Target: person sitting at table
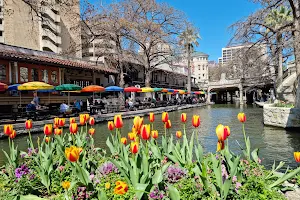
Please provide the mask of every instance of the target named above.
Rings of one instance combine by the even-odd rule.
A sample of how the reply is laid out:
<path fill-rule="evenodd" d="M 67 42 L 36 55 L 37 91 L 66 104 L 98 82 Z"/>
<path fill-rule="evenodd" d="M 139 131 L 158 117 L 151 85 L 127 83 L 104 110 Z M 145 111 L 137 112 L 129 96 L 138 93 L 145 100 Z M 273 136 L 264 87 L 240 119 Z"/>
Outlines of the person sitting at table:
<path fill-rule="evenodd" d="M 36 111 L 36 107 L 34 101 L 30 101 L 32 102 L 30 103 L 26 106 L 26 112 L 32 112 Z"/>
<path fill-rule="evenodd" d="M 61 113 L 65 113 L 69 110 L 69 106 L 67 105 L 65 101 L 60 105 L 60 111 Z"/>
<path fill-rule="evenodd" d="M 81 108 L 80 101 L 77 101 L 75 98 L 74 102 L 74 106 L 77 112 L 80 112 L 81 110 Z"/>

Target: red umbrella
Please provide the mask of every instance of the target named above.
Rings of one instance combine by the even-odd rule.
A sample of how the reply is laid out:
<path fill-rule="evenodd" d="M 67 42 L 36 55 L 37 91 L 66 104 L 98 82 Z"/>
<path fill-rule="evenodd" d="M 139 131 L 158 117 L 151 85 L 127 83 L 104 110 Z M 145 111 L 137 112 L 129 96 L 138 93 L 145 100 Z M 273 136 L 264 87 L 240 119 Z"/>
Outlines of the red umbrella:
<path fill-rule="evenodd" d="M 0 82 L 0 92 L 3 92 L 7 90 L 8 86 L 8 85 Z"/>
<path fill-rule="evenodd" d="M 139 92 L 142 90 L 140 88 L 134 87 L 126 87 L 128 88 L 124 88 L 124 92 Z"/>

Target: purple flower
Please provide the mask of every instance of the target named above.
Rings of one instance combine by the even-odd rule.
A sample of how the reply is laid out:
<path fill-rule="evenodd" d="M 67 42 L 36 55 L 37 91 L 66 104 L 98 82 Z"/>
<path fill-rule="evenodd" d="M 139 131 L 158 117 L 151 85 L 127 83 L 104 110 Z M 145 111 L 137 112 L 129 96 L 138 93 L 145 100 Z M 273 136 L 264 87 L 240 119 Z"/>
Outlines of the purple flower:
<path fill-rule="evenodd" d="M 89 178 L 91 179 L 89 180 L 93 180 L 95 176 L 94 174 L 90 174 Z"/>
<path fill-rule="evenodd" d="M 31 180 L 35 178 L 35 174 L 31 174 L 29 178 L 29 180 Z"/>
<path fill-rule="evenodd" d="M 20 155 L 22 159 L 23 158 L 27 155 L 25 154 L 22 154 Z"/>
<path fill-rule="evenodd" d="M 228 174 L 226 168 L 224 164 L 221 165 L 222 174 L 223 182 L 227 179 L 228 179 Z"/>
<path fill-rule="evenodd" d="M 171 167 L 170 165 L 165 173 L 165 176 L 169 183 L 175 183 L 179 181 L 181 179 L 186 176 L 187 172 L 187 170 L 178 166 L 171 165 Z"/>
<path fill-rule="evenodd" d="M 165 191 L 160 191 L 157 185 L 156 185 L 153 190 L 149 193 L 149 199 L 163 199 L 165 195 Z"/>
<path fill-rule="evenodd" d="M 60 166 L 58 167 L 59 171 L 63 171 L 65 167 L 66 166 Z"/>
<path fill-rule="evenodd" d="M 105 162 L 99 169 L 100 175 L 105 176 L 106 176 L 111 173 L 117 173 L 119 172 L 118 169 L 113 163 L 109 162 Z"/>
<path fill-rule="evenodd" d="M 237 182 L 237 177 L 235 176 L 233 176 L 232 181 L 233 183 Z"/>
<path fill-rule="evenodd" d="M 20 167 L 15 169 L 15 174 L 16 178 L 20 179 L 23 175 L 26 175 L 30 173 L 28 172 L 30 172 L 28 167 L 25 165 L 21 165 Z"/>
<path fill-rule="evenodd" d="M 241 183 L 237 182 L 236 181 L 235 190 L 237 193 L 238 191 L 238 189 L 243 185 Z"/>

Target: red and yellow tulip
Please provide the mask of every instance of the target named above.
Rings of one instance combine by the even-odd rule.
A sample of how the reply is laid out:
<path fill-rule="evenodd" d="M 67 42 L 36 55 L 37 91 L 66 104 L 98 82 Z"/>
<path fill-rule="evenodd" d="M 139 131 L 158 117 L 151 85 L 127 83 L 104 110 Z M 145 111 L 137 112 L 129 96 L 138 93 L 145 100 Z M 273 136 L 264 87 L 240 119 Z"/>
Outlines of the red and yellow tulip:
<path fill-rule="evenodd" d="M 74 123 L 70 124 L 70 125 L 69 129 L 71 134 L 76 134 L 78 131 L 78 127 L 77 123 Z"/>
<path fill-rule="evenodd" d="M 94 117 L 90 117 L 89 122 L 89 123 L 92 127 L 95 123 L 95 121 Z"/>
<path fill-rule="evenodd" d="M 16 136 L 16 131 L 14 129 L 11 134 L 8 136 L 12 139 L 14 139 Z"/>
<path fill-rule="evenodd" d="M 141 138 L 144 140 L 149 140 L 150 136 L 150 131 L 151 129 L 149 124 L 145 125 L 142 125 L 141 130 Z"/>
<path fill-rule="evenodd" d="M 132 142 L 130 146 L 130 149 L 133 154 L 139 153 L 138 152 L 139 145 L 138 142 Z"/>
<path fill-rule="evenodd" d="M 151 133 L 151 135 L 153 139 L 157 139 L 158 137 L 158 131 L 156 130 L 152 130 Z"/>
<path fill-rule="evenodd" d="M 128 134 L 128 138 L 129 140 L 134 141 L 136 137 L 136 133 L 131 132 L 129 133 Z"/>
<path fill-rule="evenodd" d="M 155 116 L 154 113 L 150 112 L 152 113 L 149 113 L 149 120 L 152 124 L 155 120 Z"/>
<path fill-rule="evenodd" d="M 45 124 L 44 127 L 44 133 L 46 136 L 50 136 L 52 133 L 53 129 L 52 124 Z"/>
<path fill-rule="evenodd" d="M 83 114 L 81 114 L 79 118 L 79 121 L 80 125 L 85 125 L 86 121 L 85 119 L 85 115 Z"/>
<path fill-rule="evenodd" d="M 246 117 L 245 113 L 239 113 L 237 116 L 238 120 L 242 123 L 244 123 L 246 121 Z"/>
<path fill-rule="evenodd" d="M 181 116 L 181 122 L 185 123 L 187 120 L 187 114 L 186 113 L 182 113 Z"/>
<path fill-rule="evenodd" d="M 117 129 L 119 129 L 123 127 L 123 125 L 122 116 L 120 115 L 115 115 L 114 118 L 114 124 Z"/>
<path fill-rule="evenodd" d="M 225 145 L 224 141 L 218 141 L 217 146 L 217 152 L 224 149 Z"/>
<path fill-rule="evenodd" d="M 116 182 L 116 187 L 114 189 L 114 194 L 120 195 L 124 195 L 128 190 L 128 186 L 125 182 L 119 181 Z"/>
<path fill-rule="evenodd" d="M 92 137 L 95 133 L 95 129 L 94 128 L 91 128 L 89 129 L 89 133 Z"/>
<path fill-rule="evenodd" d="M 57 117 L 52 120 L 54 120 L 53 123 L 54 127 L 58 127 L 59 123 L 59 119 L 61 118 L 57 118 Z"/>
<path fill-rule="evenodd" d="M 65 155 L 68 160 L 72 162 L 76 162 L 79 158 L 81 151 L 82 153 L 82 148 L 77 147 L 73 146 L 66 148 L 65 151 Z"/>
<path fill-rule="evenodd" d="M 192 120 L 192 125 L 196 128 L 200 126 L 200 116 L 198 115 L 193 115 Z"/>
<path fill-rule="evenodd" d="M 143 124 L 144 119 L 142 117 L 136 116 L 135 115 L 133 122 L 133 126 L 135 130 L 136 133 L 139 134 L 140 134 L 141 130 L 141 128 Z"/>
<path fill-rule="evenodd" d="M 171 122 L 169 119 L 165 124 L 165 128 L 168 129 L 170 129 L 172 127 Z"/>
<path fill-rule="evenodd" d="M 70 118 L 69 122 L 70 120 L 70 124 L 75 123 L 76 123 L 76 120 L 73 116 L 72 118 Z"/>
<path fill-rule="evenodd" d="M 230 130 L 229 126 L 224 126 L 224 134 L 228 135 L 226 136 L 229 137 L 230 135 Z"/>
<path fill-rule="evenodd" d="M 10 125 L 4 125 L 4 134 L 8 136 L 13 132 L 13 125 L 9 124 Z"/>
<path fill-rule="evenodd" d="M 114 122 L 112 121 L 108 121 L 108 129 L 111 131 L 115 130 L 114 129 Z"/>
<path fill-rule="evenodd" d="M 216 134 L 218 138 L 218 141 L 225 141 L 227 138 L 227 134 L 224 130 L 224 126 L 221 124 L 219 124 L 216 128 Z"/>
<path fill-rule="evenodd" d="M 65 125 L 65 118 L 60 118 L 58 123 L 59 127 L 64 127 Z"/>
<path fill-rule="evenodd" d="M 163 112 L 162 115 L 162 122 L 166 123 L 169 119 L 169 115 L 168 112 Z"/>
<path fill-rule="evenodd" d="M 300 152 L 294 152 L 294 158 L 297 163 L 300 163 Z"/>
<path fill-rule="evenodd" d="M 57 135 L 61 135 L 62 133 L 62 129 L 56 128 L 54 130 L 54 134 Z"/>
<path fill-rule="evenodd" d="M 176 131 L 176 136 L 179 140 L 182 136 L 182 132 L 180 131 Z"/>
<path fill-rule="evenodd" d="M 25 127 L 28 131 L 29 130 L 33 127 L 32 121 L 30 120 L 26 120 L 25 123 Z"/>
<path fill-rule="evenodd" d="M 45 142 L 48 143 L 50 142 L 51 138 L 52 137 L 45 137 Z"/>
<path fill-rule="evenodd" d="M 123 137 L 121 139 L 121 143 L 125 145 L 127 144 L 127 138 Z"/>

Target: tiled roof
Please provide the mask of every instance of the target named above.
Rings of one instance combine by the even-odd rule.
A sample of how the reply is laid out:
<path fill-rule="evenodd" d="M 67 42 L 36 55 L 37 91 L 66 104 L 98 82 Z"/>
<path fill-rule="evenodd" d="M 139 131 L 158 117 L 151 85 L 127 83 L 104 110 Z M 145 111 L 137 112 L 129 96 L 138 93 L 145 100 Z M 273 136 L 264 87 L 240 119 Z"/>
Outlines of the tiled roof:
<path fill-rule="evenodd" d="M 40 51 L 14 46 L 3 44 L 0 43 L 0 57 L 6 59 L 11 59 L 19 61 L 23 61 L 28 62 L 28 61 L 35 62 L 44 63 L 50 65 L 58 65 L 62 67 L 72 67 L 86 69 L 92 69 L 92 70 L 108 72 L 113 73 L 118 73 L 118 71 L 114 68 L 110 67 L 106 67 L 103 63 L 96 65 L 93 63 L 86 61 L 74 58 L 67 57 L 61 56 L 55 53 L 50 52 Z"/>
<path fill-rule="evenodd" d="M 208 57 L 209 55 L 205 53 L 201 52 L 194 52 L 194 54 L 193 52 L 191 56 L 193 57 L 197 57 L 202 56 Z"/>

